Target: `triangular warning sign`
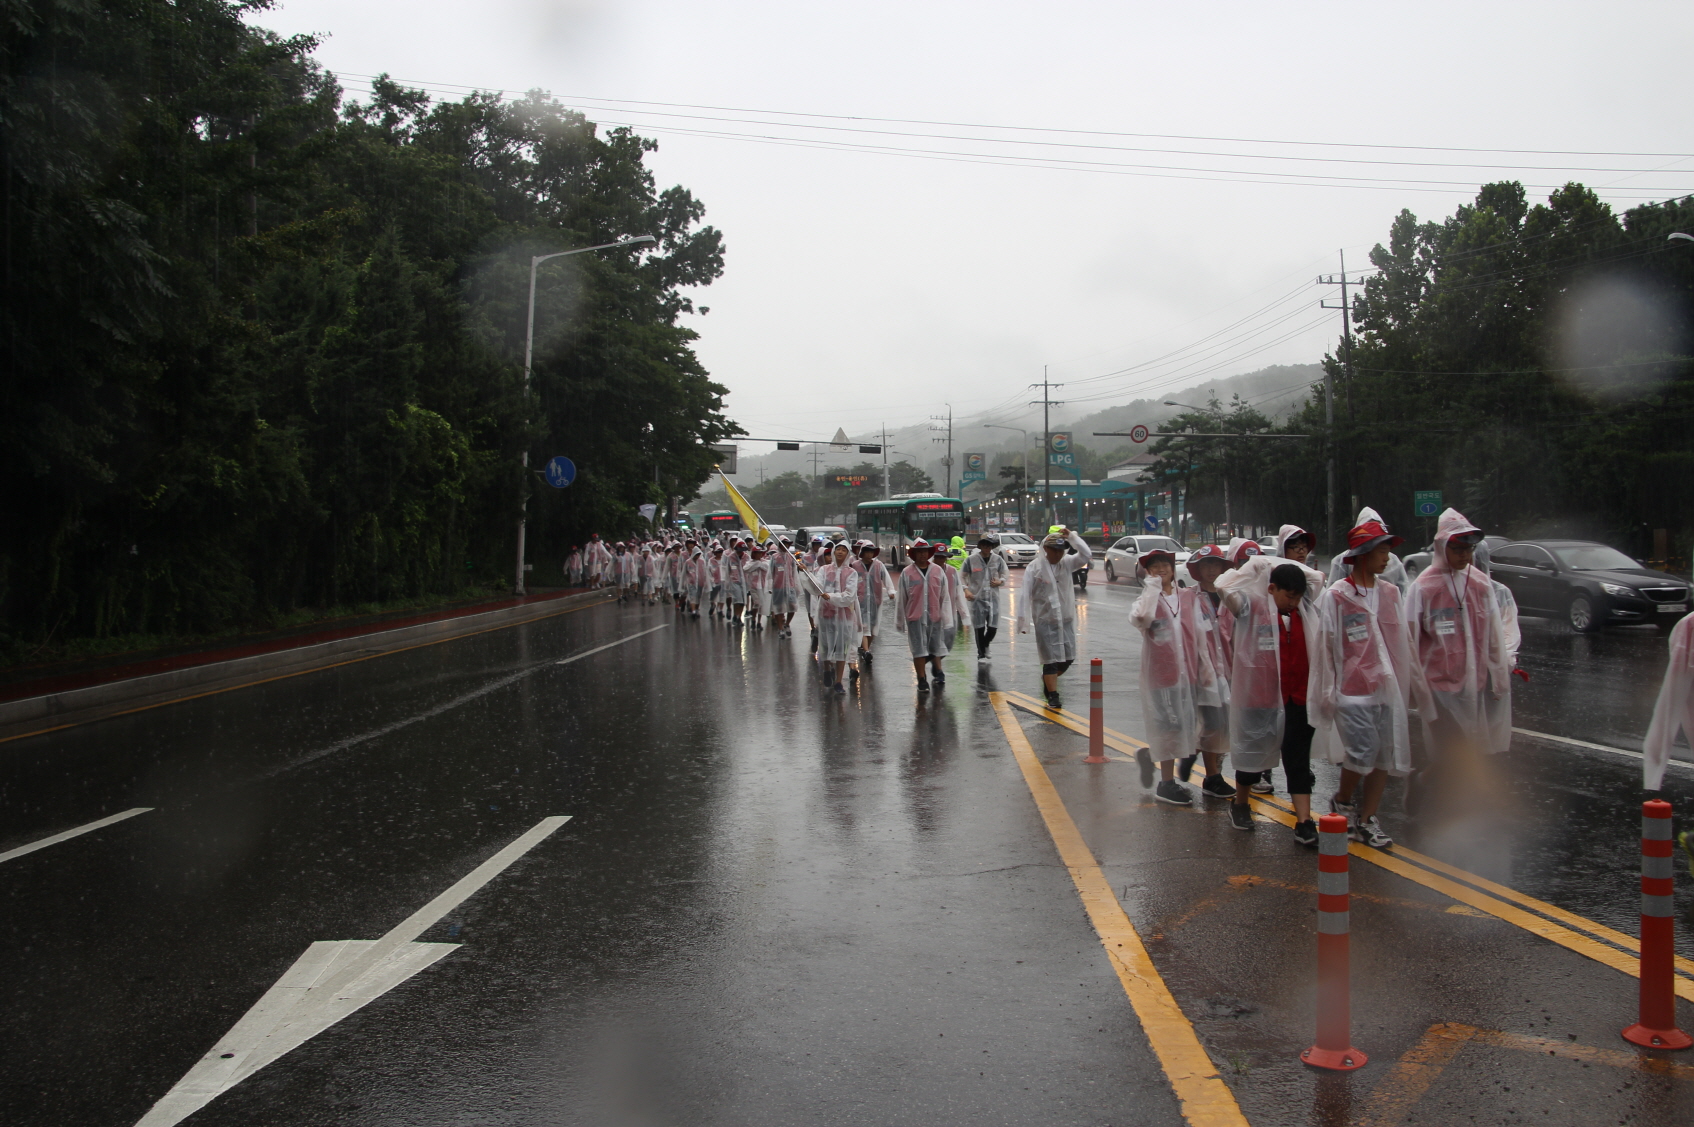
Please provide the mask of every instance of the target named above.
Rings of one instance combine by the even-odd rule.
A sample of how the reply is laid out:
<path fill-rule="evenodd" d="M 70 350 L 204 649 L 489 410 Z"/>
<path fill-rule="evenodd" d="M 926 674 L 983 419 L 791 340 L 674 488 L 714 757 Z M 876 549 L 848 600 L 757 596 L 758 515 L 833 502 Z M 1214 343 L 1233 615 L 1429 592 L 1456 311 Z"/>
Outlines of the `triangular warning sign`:
<path fill-rule="evenodd" d="M 843 428 L 838 428 L 836 434 L 831 441 L 831 447 L 835 450 L 851 450 L 852 443 Z"/>

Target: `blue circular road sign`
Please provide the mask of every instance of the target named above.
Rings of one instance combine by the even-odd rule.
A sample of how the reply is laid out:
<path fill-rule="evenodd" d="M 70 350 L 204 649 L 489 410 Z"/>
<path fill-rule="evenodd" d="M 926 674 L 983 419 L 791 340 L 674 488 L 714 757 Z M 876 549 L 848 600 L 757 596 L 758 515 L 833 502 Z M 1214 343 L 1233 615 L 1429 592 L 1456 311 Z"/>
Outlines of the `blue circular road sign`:
<path fill-rule="evenodd" d="M 577 469 L 571 460 L 563 456 L 555 456 L 546 463 L 545 470 L 545 479 L 550 486 L 561 489 L 566 488 L 573 483 L 577 473 Z"/>

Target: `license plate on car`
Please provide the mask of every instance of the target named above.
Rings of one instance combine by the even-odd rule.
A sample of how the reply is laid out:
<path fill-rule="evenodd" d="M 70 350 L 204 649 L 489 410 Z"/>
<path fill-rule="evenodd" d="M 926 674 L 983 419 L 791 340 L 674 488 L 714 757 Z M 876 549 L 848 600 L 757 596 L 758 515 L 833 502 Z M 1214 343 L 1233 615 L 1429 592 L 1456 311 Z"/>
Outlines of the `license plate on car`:
<path fill-rule="evenodd" d="M 1657 608 L 1660 613 L 1672 613 L 1685 612 L 1689 609 L 1687 603 L 1677 603 L 1673 604 L 1662 604 Z"/>

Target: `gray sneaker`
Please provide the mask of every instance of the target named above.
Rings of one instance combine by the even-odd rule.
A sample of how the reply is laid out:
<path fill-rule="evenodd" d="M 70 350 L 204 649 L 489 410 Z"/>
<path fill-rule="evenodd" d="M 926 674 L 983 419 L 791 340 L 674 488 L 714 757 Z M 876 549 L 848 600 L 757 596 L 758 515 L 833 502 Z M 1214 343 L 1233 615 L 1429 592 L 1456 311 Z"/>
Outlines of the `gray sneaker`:
<path fill-rule="evenodd" d="M 1375 815 L 1357 821 L 1357 828 L 1352 836 L 1356 839 L 1373 848 L 1385 851 L 1393 847 L 1393 840 L 1384 832 Z"/>
<path fill-rule="evenodd" d="M 1155 796 L 1158 801 L 1181 806 L 1191 806 L 1193 802 L 1192 792 L 1182 784 L 1173 779 L 1161 781 L 1155 790 Z"/>

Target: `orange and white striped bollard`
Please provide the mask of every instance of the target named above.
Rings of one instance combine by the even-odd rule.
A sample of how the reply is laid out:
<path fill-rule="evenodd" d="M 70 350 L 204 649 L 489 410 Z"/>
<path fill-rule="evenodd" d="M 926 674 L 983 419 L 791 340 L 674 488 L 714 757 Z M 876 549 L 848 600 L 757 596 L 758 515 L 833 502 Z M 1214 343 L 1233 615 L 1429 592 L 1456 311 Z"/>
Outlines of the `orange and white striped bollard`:
<path fill-rule="evenodd" d="M 1090 709 L 1088 754 L 1084 763 L 1106 763 L 1107 759 L 1104 753 L 1103 698 L 1103 660 L 1097 658 L 1090 661 Z"/>
<path fill-rule="evenodd" d="M 1676 1012 L 1673 897 L 1674 893 L 1671 804 L 1655 799 L 1643 803 L 1641 841 L 1641 912 L 1638 1022 L 1622 1030 L 1622 1036 L 1633 1044 L 1656 1049 L 1685 1049 L 1694 1043 L 1694 1039 L 1676 1026 Z"/>
<path fill-rule="evenodd" d="M 1350 1044 L 1350 908 L 1348 830 L 1346 817 L 1339 814 L 1324 814 L 1319 820 L 1318 928 L 1317 1027 L 1316 1043 L 1300 1055 L 1304 1063 L 1327 1069 L 1349 1071 L 1363 1066 L 1369 1058 Z"/>

